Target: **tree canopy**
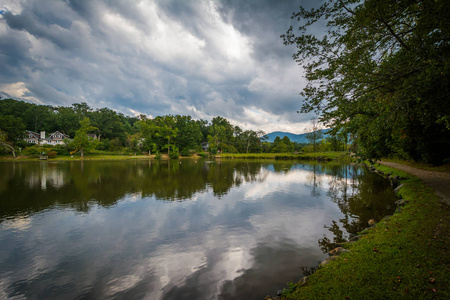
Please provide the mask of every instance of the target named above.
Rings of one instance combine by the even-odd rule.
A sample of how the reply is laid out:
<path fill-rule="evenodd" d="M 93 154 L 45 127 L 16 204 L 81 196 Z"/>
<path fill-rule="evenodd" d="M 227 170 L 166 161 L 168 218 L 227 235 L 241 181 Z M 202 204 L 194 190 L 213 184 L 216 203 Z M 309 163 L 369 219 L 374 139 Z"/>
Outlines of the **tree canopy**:
<path fill-rule="evenodd" d="M 297 51 L 293 57 L 305 70 L 308 84 L 301 94 L 305 99 L 301 111 L 305 113 L 315 111 L 320 117 L 320 121 L 337 131 L 344 129 L 356 137 L 360 146 L 360 154 L 367 158 L 377 158 L 393 154 L 426 162 L 439 163 L 449 157 L 450 149 L 450 7 L 445 0 L 332 0 L 322 2 L 320 7 L 308 10 L 302 7 L 291 17 L 300 23 L 297 31 L 292 27 L 282 37 L 285 43 L 296 45 Z M 322 23 L 326 30 L 319 30 Z"/>

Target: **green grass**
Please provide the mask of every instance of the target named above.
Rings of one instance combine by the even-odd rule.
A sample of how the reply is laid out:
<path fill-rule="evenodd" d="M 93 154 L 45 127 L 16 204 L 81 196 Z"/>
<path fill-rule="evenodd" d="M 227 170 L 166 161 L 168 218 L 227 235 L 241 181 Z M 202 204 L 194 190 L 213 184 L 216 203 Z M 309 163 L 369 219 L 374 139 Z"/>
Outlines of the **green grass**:
<path fill-rule="evenodd" d="M 318 160 L 319 158 L 322 160 L 333 160 L 347 162 L 352 161 L 347 152 L 317 152 L 315 153 L 304 153 L 300 154 L 284 153 L 250 153 L 246 154 L 226 153 L 214 156 L 217 158 L 232 158 L 255 159 L 287 159 L 310 160 Z M 85 154 L 83 160 L 121 160 L 154 158 L 154 155 L 149 156 L 145 155 L 128 155 L 120 153 L 93 150 L 90 154 Z M 36 161 L 40 159 L 38 157 L 30 158 L 21 156 L 17 158 L 13 158 L 12 156 L 0 156 L 0 161 Z M 48 160 L 55 161 L 80 160 L 81 158 L 79 153 L 77 153 L 72 156 L 58 156 Z M 193 156 L 190 158 L 198 158 L 198 156 Z M 168 155 L 162 154 L 163 158 Z M 188 157 L 180 157 L 184 159 Z"/>
<path fill-rule="evenodd" d="M 83 160 L 123 160 L 144 159 L 148 159 L 154 156 L 139 155 L 133 156 L 135 155 L 112 154 L 85 154 Z M 0 161 L 40 161 L 39 157 L 31 158 L 22 156 L 15 158 L 8 156 L 0 156 Z M 54 158 L 50 158 L 46 161 L 68 161 L 81 160 L 80 154 L 76 154 L 72 156 L 58 156 Z"/>
<path fill-rule="evenodd" d="M 401 210 L 388 219 L 380 222 L 374 227 L 368 230 L 358 242 L 343 245 L 351 252 L 342 254 L 338 259 L 317 270 L 308 280 L 305 286 L 295 286 L 283 296 L 283 299 L 450 299 L 448 272 L 450 268 L 449 251 L 449 236 L 450 210 L 448 206 L 440 202 L 437 196 L 417 178 L 397 170 L 386 167 L 380 166 L 378 170 L 408 179 L 401 181 L 404 185 L 399 191 L 399 195 L 408 202 Z"/>
<path fill-rule="evenodd" d="M 324 160 L 338 160 L 343 158 L 347 156 L 347 152 L 318 152 L 314 153 L 303 153 L 299 154 L 287 153 L 225 153 L 215 156 L 222 158 L 238 158 L 259 159 L 292 159 L 315 160 L 319 158 L 319 157 Z"/>

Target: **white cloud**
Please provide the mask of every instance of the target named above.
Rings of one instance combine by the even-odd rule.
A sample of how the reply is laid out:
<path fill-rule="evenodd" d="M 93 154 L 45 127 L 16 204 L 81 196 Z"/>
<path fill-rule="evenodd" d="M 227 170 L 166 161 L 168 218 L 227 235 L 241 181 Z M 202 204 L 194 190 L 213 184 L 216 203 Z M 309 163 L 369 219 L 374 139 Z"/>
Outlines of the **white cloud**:
<path fill-rule="evenodd" d="M 137 112 L 148 115 L 183 114 L 192 112 L 194 118 L 210 118 L 220 115 L 245 129 L 281 130 L 299 132 L 305 118 L 293 114 L 300 106 L 299 93 L 302 87 L 301 70 L 291 59 L 291 53 L 282 49 L 279 28 L 288 28 L 289 16 L 280 20 L 278 14 L 270 10 L 274 7 L 291 7 L 292 3 L 258 5 L 257 12 L 247 11 L 249 15 L 255 14 L 255 19 L 240 19 L 235 17 L 248 7 L 242 4 L 208 0 L 191 2 L 141 1 L 132 3 L 119 0 L 114 2 L 100 1 L 81 3 L 61 2 L 51 5 L 44 1 L 45 7 L 36 0 L 6 1 L 3 6 L 8 15 L 3 15 L 0 25 L 0 46 L 16 47 L 19 51 L 11 48 L 0 61 L 6 65 L 5 71 L 0 77 L 0 83 L 3 92 L 17 99 L 31 100 L 38 103 L 66 106 L 83 101 L 95 108 L 106 106 L 124 113 Z"/>
<path fill-rule="evenodd" d="M 6 84 L 1 84 L 0 87 L 0 91 L 9 96 L 10 97 L 20 99 L 28 100 L 37 104 L 44 104 L 43 102 L 36 98 L 32 96 L 28 96 L 31 94 L 29 89 L 26 86 L 25 82 L 14 82 L 16 83 Z"/>

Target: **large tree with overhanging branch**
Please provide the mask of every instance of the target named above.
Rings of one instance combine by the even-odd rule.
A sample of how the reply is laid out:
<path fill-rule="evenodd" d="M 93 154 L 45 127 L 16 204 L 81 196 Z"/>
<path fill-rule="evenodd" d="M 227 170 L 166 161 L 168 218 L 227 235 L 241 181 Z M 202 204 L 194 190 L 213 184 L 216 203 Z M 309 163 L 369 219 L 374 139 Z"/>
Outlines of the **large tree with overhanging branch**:
<path fill-rule="evenodd" d="M 362 157 L 377 158 L 393 154 L 417 160 L 439 163 L 450 156 L 450 5 L 445 0 L 365 0 L 328 0 L 322 2 L 318 8 L 308 10 L 302 7 L 291 17 L 299 22 L 299 28 L 290 28 L 282 37 L 287 45 L 296 45 L 297 50 L 293 57 L 305 70 L 308 84 L 301 94 L 305 98 L 301 110 L 304 114 L 313 111 L 320 115 L 320 121 L 336 130 L 344 128 L 358 139 Z"/>

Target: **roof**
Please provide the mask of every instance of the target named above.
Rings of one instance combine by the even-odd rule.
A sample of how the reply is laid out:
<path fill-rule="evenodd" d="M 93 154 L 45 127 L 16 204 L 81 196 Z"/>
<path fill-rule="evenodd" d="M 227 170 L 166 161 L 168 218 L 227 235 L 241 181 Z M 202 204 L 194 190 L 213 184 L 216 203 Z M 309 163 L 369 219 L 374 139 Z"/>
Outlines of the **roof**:
<path fill-rule="evenodd" d="M 40 134 L 32 131 L 27 130 L 27 134 L 32 136 L 33 137 L 37 139 L 40 139 Z"/>

